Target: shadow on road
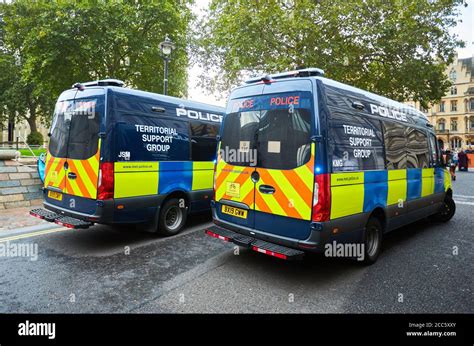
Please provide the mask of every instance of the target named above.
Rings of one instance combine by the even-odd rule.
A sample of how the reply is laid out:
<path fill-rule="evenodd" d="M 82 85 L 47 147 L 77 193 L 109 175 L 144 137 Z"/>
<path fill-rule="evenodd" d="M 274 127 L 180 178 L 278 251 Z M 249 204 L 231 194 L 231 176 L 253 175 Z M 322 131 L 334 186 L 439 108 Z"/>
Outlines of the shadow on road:
<path fill-rule="evenodd" d="M 81 256 L 108 256 L 115 253 L 124 251 L 125 247 L 135 248 L 155 242 L 159 242 L 176 239 L 185 234 L 194 231 L 202 225 L 202 228 L 211 221 L 211 217 L 209 213 L 200 213 L 189 217 L 185 227 L 181 233 L 173 237 L 165 237 L 156 233 L 150 232 L 149 226 L 144 224 L 126 225 L 96 225 L 88 229 L 82 230 L 71 230 L 55 234 L 47 239 L 55 250 L 60 252 L 64 252 L 70 255 Z"/>
<path fill-rule="evenodd" d="M 343 258 L 330 258 L 320 254 L 307 253 L 302 261 L 286 261 L 260 254 L 254 251 L 241 248 L 239 257 L 232 263 L 241 262 L 246 269 L 253 275 L 261 275 L 263 271 L 266 276 L 275 276 L 273 279 L 278 281 L 297 282 L 302 285 L 321 283 L 319 284 L 329 285 L 332 280 L 336 281 L 341 277 L 347 277 L 353 274 L 363 273 L 369 267 L 364 265 L 355 259 Z M 425 220 L 422 220 L 415 223 L 393 231 L 384 236 L 383 248 L 377 263 L 371 266 L 379 266 L 391 256 L 392 249 L 396 250 L 397 247 L 402 247 L 413 240 L 420 235 L 426 232 L 431 232 L 436 224 Z"/>

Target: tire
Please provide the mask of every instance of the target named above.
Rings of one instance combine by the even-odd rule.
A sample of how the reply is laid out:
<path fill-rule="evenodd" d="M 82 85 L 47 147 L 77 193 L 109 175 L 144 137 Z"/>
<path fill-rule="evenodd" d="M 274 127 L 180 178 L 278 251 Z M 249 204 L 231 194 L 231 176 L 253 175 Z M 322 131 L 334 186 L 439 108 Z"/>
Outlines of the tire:
<path fill-rule="evenodd" d="M 440 211 L 437 214 L 433 215 L 432 220 L 436 222 L 443 222 L 443 223 L 447 222 L 452 219 L 452 218 L 455 214 L 456 210 L 456 206 L 454 201 L 451 196 L 446 196 Z"/>
<path fill-rule="evenodd" d="M 180 206 L 180 199 L 176 198 L 173 198 L 168 200 L 164 203 L 160 209 L 159 223 L 157 233 L 167 236 L 172 236 L 177 234 L 181 231 L 184 226 L 186 222 L 187 216 L 187 207 Z"/>
<path fill-rule="evenodd" d="M 383 228 L 381 223 L 379 219 L 375 217 L 371 217 L 368 221 L 364 233 L 364 259 L 362 262 L 363 265 L 370 265 L 375 263 L 381 251 L 382 246 L 383 232 Z"/>

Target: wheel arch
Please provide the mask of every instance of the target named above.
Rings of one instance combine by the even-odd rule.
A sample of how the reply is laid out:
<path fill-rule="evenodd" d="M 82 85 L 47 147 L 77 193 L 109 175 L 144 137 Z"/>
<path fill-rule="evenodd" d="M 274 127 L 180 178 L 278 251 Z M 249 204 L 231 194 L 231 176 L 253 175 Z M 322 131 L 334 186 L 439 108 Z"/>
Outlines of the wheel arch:
<path fill-rule="evenodd" d="M 374 217 L 378 219 L 382 226 L 384 234 L 385 233 L 387 229 L 388 220 L 385 209 L 379 206 L 375 208 L 374 208 L 369 215 L 367 222 L 370 218 Z"/>

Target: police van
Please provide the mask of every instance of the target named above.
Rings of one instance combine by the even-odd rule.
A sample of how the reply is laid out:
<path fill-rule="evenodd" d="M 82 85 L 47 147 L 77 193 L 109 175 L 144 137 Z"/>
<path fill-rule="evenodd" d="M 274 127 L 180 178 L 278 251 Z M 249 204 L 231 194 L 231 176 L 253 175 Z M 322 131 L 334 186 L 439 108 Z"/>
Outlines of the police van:
<path fill-rule="evenodd" d="M 224 112 L 223 108 L 162 95 L 124 88 L 121 81 L 109 79 L 86 83 L 78 83 L 60 95 L 55 108 L 46 160 L 44 188 L 44 209 L 35 209 L 30 212 L 34 216 L 72 228 L 86 228 L 95 223 L 103 224 L 153 222 L 159 232 L 169 236 L 178 233 L 185 223 L 188 213 L 209 210 L 212 196 L 213 170 L 216 152 L 216 140 Z"/>
<path fill-rule="evenodd" d="M 325 78 L 322 70 L 312 68 L 253 78 L 233 91 L 228 100 L 225 118 L 220 133 L 214 183 L 215 194 L 211 206 L 215 225 L 205 230 L 208 235 L 246 247 L 262 253 L 284 259 L 300 258 L 307 252 L 324 252 L 327 244 L 363 244 L 365 264 L 373 263 L 379 255 L 384 234 L 390 231 L 426 217 L 445 222 L 453 217 L 455 210 L 449 173 L 443 165 L 440 150 L 432 127 L 425 115 L 413 108 L 378 95 Z"/>

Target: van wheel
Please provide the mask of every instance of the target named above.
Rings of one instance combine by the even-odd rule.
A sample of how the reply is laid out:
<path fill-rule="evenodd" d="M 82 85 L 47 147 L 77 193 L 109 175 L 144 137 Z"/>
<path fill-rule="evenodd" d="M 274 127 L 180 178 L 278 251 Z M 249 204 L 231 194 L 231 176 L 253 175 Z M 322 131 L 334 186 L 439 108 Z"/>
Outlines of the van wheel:
<path fill-rule="evenodd" d="M 364 233 L 364 260 L 361 262 L 365 265 L 370 265 L 375 263 L 381 251 L 383 234 L 383 230 L 382 225 L 379 219 L 372 216 L 368 221 Z"/>
<path fill-rule="evenodd" d="M 432 220 L 436 222 L 447 222 L 455 215 L 456 207 L 454 200 L 450 196 L 446 196 L 442 206 L 440 210 L 437 214 L 433 215 Z"/>
<path fill-rule="evenodd" d="M 180 199 L 172 198 L 164 203 L 161 208 L 159 220 L 158 233 L 166 236 L 170 236 L 178 234 L 186 223 L 187 215 L 187 208 L 180 206 Z"/>

